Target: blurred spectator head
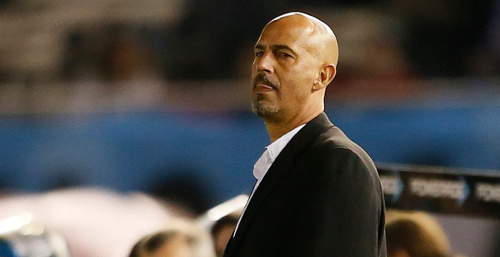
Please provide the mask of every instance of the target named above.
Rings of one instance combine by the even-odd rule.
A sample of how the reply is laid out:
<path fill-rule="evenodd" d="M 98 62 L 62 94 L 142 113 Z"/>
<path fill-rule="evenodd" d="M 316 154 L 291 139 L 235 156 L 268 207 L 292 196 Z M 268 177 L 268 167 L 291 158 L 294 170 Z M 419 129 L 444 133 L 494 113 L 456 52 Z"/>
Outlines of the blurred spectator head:
<path fill-rule="evenodd" d="M 210 257 L 214 257 L 214 253 L 210 237 L 207 231 L 200 227 L 194 222 L 190 220 L 178 219 L 170 221 L 165 228 L 158 232 L 145 236 L 134 245 L 128 257 Z"/>
<path fill-rule="evenodd" d="M 388 257 L 450 257 L 450 248 L 447 237 L 439 224 L 427 213 L 418 211 L 414 212 L 388 210 L 386 223 L 387 245 Z"/>
<path fill-rule="evenodd" d="M 238 211 L 227 215 L 220 219 L 215 222 L 211 229 L 211 233 L 213 240 L 215 250 L 217 257 L 222 257 L 224 253 L 226 246 L 236 227 L 239 219 L 241 215 L 241 211 Z"/>

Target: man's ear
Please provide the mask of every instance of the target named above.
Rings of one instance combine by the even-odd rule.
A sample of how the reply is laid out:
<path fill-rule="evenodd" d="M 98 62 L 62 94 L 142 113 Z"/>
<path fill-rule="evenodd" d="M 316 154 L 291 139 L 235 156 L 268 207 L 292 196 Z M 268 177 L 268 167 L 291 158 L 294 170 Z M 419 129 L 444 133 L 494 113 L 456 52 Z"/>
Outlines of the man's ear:
<path fill-rule="evenodd" d="M 336 66 L 333 64 L 329 64 L 324 66 L 319 75 L 317 80 L 315 82 L 313 87 L 313 91 L 319 90 L 327 87 L 331 82 L 334 78 L 336 74 Z"/>
<path fill-rule="evenodd" d="M 324 67 L 322 72 L 321 75 L 323 82 L 325 85 L 326 86 L 332 82 L 336 75 L 336 67 L 334 63 L 327 65 Z"/>

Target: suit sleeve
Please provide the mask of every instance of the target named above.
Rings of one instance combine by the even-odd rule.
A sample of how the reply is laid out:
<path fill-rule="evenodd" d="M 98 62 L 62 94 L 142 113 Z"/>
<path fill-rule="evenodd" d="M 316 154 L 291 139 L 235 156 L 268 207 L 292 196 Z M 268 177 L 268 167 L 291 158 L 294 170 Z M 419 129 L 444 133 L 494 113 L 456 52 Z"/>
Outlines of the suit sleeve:
<path fill-rule="evenodd" d="M 297 256 L 320 257 L 318 256 L 367 257 L 378 256 L 378 230 L 381 210 L 380 187 L 376 186 L 379 182 L 374 172 L 369 169 L 358 155 L 349 149 L 332 147 L 331 149 L 323 149 L 309 155 L 301 165 L 304 179 L 298 191 L 297 226 L 295 238 L 295 243 Z"/>

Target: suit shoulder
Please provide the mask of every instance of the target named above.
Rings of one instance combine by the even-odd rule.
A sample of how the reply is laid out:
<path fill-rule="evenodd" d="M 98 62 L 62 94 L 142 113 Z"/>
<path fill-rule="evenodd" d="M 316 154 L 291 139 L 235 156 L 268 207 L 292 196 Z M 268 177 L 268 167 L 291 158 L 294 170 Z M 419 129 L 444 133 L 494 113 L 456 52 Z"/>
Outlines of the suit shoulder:
<path fill-rule="evenodd" d="M 311 146 L 302 160 L 304 162 L 302 167 L 308 167 L 301 170 L 304 177 L 316 182 L 308 184 L 316 185 L 330 181 L 335 181 L 336 184 L 340 183 L 344 186 L 354 185 L 352 184 L 360 185 L 362 184 L 365 189 L 372 188 L 377 192 L 381 192 L 381 187 L 377 169 L 370 156 L 358 145 L 351 140 L 339 129 L 335 127 L 320 135 Z"/>
<path fill-rule="evenodd" d="M 331 158 L 342 160 L 346 160 L 350 159 L 356 161 L 361 161 L 365 165 L 367 169 L 373 172 L 376 172 L 376 167 L 371 158 L 365 150 L 349 138 L 340 128 L 333 126 L 328 129 L 319 135 L 315 141 L 311 146 L 311 154 L 318 156 L 324 161 L 331 161 Z"/>

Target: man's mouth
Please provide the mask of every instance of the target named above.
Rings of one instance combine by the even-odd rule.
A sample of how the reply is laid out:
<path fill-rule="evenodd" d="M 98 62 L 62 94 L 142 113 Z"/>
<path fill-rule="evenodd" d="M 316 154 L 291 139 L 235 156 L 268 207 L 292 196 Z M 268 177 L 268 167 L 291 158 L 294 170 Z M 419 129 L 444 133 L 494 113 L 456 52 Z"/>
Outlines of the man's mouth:
<path fill-rule="evenodd" d="M 256 83 L 256 86 L 255 84 L 254 89 L 256 89 L 265 91 L 269 91 L 274 90 L 274 87 L 270 85 L 263 83 Z"/>
<path fill-rule="evenodd" d="M 268 78 L 263 74 L 258 74 L 254 79 L 253 86 L 253 90 L 256 91 L 278 91 L 279 87 L 272 82 L 271 82 L 269 78 Z"/>

